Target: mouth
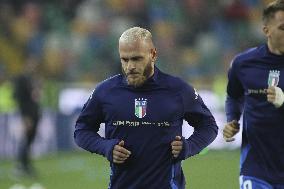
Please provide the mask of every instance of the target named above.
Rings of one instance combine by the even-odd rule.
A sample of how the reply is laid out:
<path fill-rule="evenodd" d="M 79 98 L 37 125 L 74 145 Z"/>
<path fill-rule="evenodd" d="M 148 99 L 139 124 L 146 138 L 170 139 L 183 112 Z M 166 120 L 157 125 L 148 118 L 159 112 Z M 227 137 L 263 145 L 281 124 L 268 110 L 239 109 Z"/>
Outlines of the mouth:
<path fill-rule="evenodd" d="M 136 77 L 140 75 L 139 73 L 130 73 L 126 75 L 128 76 L 126 77 Z"/>

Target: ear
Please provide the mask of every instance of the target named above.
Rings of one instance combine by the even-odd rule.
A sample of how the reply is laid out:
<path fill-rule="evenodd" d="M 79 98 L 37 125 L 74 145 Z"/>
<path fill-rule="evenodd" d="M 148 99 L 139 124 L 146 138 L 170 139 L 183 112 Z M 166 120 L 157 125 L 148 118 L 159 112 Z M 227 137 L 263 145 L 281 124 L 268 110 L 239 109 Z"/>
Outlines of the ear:
<path fill-rule="evenodd" d="M 269 26 L 265 25 L 264 25 L 262 29 L 264 34 L 265 34 L 266 37 L 269 37 L 270 33 Z"/>
<path fill-rule="evenodd" d="M 158 49 L 155 48 L 151 49 L 151 56 L 152 62 L 155 62 L 157 58 L 157 50 Z"/>

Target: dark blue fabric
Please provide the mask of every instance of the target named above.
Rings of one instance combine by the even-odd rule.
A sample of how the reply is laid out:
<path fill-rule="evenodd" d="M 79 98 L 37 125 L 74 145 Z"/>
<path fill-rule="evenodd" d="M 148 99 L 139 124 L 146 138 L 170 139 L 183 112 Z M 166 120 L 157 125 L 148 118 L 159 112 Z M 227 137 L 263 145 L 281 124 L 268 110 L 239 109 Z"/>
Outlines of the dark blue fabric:
<path fill-rule="evenodd" d="M 275 108 L 275 106 L 267 101 L 266 89 L 268 88 L 268 83 L 269 73 L 276 70 L 280 72 L 278 85 L 283 91 L 284 87 L 284 56 L 276 55 L 269 52 L 267 45 L 263 45 L 256 48 L 249 49 L 235 57 L 229 70 L 228 79 L 226 109 L 227 120 L 230 121 L 234 119 L 239 120 L 241 114 L 243 114 L 243 131 L 242 135 L 241 166 L 241 174 L 244 175 L 256 177 L 272 183 L 284 184 L 284 110 L 283 106 L 279 108 Z"/>
<path fill-rule="evenodd" d="M 127 85 L 125 78 L 121 75 L 115 76 L 99 84 L 85 105 L 77 121 L 74 135 L 76 143 L 81 147 L 91 152 L 103 155 L 111 162 L 111 169 L 112 173 L 110 183 L 110 189 L 154 189 L 161 188 L 165 189 L 175 187 L 179 189 L 185 188 L 185 181 L 181 166 L 181 161 L 189 157 L 198 153 L 215 139 L 218 129 L 212 115 L 199 96 L 193 88 L 178 78 L 163 73 L 156 68 L 153 77 L 149 78 L 143 86 L 136 88 Z M 177 135 L 181 136 L 183 119 L 187 120 L 195 129 L 194 134 L 187 140 L 183 138 L 184 145 L 183 149 L 178 158 L 173 158 L 170 145 Z M 116 164 L 112 163 L 112 154 L 113 146 L 121 140 L 124 140 L 126 148 L 131 151 L 130 157 L 122 164 Z M 135 115 L 135 100 L 143 99 L 147 101 L 146 110 L 146 115 L 140 118 Z M 97 133 L 100 123 L 105 123 L 105 138 L 101 138 Z"/>
<path fill-rule="evenodd" d="M 246 176 L 240 176 L 240 189 L 284 189 L 284 185 L 282 184 L 271 184 L 265 181 L 254 177 Z"/>

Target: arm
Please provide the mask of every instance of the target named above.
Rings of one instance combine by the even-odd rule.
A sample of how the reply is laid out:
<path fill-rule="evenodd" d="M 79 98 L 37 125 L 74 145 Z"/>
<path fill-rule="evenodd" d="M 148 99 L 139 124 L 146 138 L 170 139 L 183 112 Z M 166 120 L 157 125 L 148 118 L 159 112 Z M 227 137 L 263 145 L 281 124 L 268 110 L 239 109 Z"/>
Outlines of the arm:
<path fill-rule="evenodd" d="M 239 121 L 240 118 L 243 110 L 243 106 L 244 100 L 243 98 L 235 99 L 227 95 L 225 105 L 225 110 L 226 114 L 227 122 L 230 122 L 234 120 Z"/>
<path fill-rule="evenodd" d="M 227 120 L 227 122 L 229 122 L 233 120 L 239 121 L 241 115 L 243 110 L 244 96 L 243 98 L 244 92 L 244 90 L 242 85 L 238 77 L 237 73 L 237 69 L 235 59 L 232 63 L 230 68 L 228 72 L 228 77 L 227 92 L 227 96 L 225 104 L 225 109 Z"/>
<path fill-rule="evenodd" d="M 99 129 L 100 125 L 104 120 L 104 116 L 103 115 L 99 97 L 97 90 L 95 90 L 84 106 L 76 122 L 74 134 L 74 138 L 77 145 L 86 150 L 92 153 L 96 153 L 105 156 L 108 160 L 112 162 L 112 151 L 115 145 L 119 143 L 119 139 L 107 139 L 102 137 L 97 133 Z"/>
<path fill-rule="evenodd" d="M 198 153 L 212 142 L 216 137 L 218 132 L 218 128 L 214 118 L 210 111 L 203 102 L 201 98 L 191 86 L 187 86 L 183 93 L 184 114 L 184 118 L 193 128 L 194 126 L 194 131 L 192 135 L 187 139 L 183 137 L 181 138 L 183 146 L 181 151 L 177 158 L 180 160 L 183 160 Z"/>
<path fill-rule="evenodd" d="M 230 68 L 228 72 L 227 96 L 225 104 L 225 109 L 227 120 L 227 122 L 223 130 L 223 137 L 227 143 L 236 140 L 232 137 L 239 132 L 239 124 L 238 122 L 242 113 L 243 109 L 244 97 L 243 98 L 244 90 L 240 81 L 238 78 L 236 71 L 236 65 L 235 61 L 233 61 Z"/>

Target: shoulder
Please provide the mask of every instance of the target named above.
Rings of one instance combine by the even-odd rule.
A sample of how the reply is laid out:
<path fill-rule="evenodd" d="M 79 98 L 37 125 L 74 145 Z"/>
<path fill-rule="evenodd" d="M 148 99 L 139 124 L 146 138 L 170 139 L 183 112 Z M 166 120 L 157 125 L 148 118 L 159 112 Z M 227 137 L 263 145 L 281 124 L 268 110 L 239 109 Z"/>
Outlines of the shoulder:
<path fill-rule="evenodd" d="M 97 84 L 94 90 L 93 91 L 92 95 L 101 96 L 105 96 L 109 91 L 115 87 L 116 87 L 122 82 L 122 78 L 123 78 L 121 74 L 117 74 L 119 75 L 115 75 Z"/>
<path fill-rule="evenodd" d="M 189 91 L 194 93 L 194 88 L 189 84 L 185 81 L 179 77 L 164 73 L 161 72 L 160 77 L 162 85 L 172 91 L 179 92 L 186 91 L 184 90 Z"/>
<path fill-rule="evenodd" d="M 266 46 L 262 45 L 260 46 L 247 49 L 244 51 L 236 55 L 233 59 L 231 63 L 232 68 L 233 67 L 236 66 L 240 66 L 240 65 L 248 62 L 253 59 L 261 57 L 264 54 L 263 51 L 265 47 Z"/>

